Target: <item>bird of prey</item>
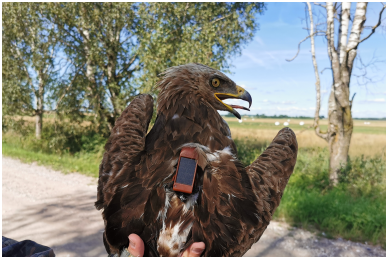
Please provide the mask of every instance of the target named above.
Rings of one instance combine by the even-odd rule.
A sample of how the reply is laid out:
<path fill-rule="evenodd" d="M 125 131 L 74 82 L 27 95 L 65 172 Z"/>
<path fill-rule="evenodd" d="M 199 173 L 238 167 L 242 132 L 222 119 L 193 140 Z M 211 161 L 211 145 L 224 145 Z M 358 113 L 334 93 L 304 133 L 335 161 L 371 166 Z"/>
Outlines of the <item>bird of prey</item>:
<path fill-rule="evenodd" d="M 295 135 L 290 128 L 282 128 L 269 146 L 251 165 L 244 167 L 237 157 L 237 152 L 228 125 L 217 111 L 229 111 L 238 118 L 242 117 L 235 109 L 248 109 L 241 106 L 225 104 L 224 100 L 228 98 L 243 99 L 251 104 L 251 95 L 222 73 L 205 65 L 194 63 L 169 68 L 160 75 L 161 79 L 157 84 L 159 91 L 157 103 L 157 119 L 147 135 L 148 126 L 153 114 L 153 98 L 147 94 L 138 95 L 128 106 L 117 120 L 105 147 L 105 152 L 100 167 L 96 208 L 101 209 L 105 225 L 103 237 L 105 248 L 109 254 L 120 254 L 122 250 L 129 245 L 128 235 L 134 233 L 140 236 L 145 244 L 145 256 L 177 256 L 194 242 L 205 242 L 206 248 L 201 256 L 242 256 L 262 235 L 279 203 L 286 185 L 296 162 L 298 146 Z M 181 150 L 185 147 L 195 148 L 198 155 L 194 186 L 191 194 L 173 190 L 173 183 Z"/>

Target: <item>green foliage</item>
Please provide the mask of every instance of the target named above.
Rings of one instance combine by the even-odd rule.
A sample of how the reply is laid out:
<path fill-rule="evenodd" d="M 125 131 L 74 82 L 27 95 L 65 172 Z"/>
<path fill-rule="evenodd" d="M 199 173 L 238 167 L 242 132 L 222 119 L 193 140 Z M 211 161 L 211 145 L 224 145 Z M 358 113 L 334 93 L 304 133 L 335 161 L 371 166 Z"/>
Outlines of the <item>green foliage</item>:
<path fill-rule="evenodd" d="M 328 169 L 329 157 L 327 149 L 317 148 L 313 149 L 300 149 L 294 172 L 289 181 L 284 193 L 280 205 L 273 216 L 304 227 L 312 226 L 332 236 L 338 236 L 355 241 L 370 241 L 385 247 L 386 217 L 386 173 L 385 153 L 380 157 L 368 158 L 360 157 L 350 158 L 348 165 L 341 170 L 339 186 L 334 187 L 330 186 Z M 256 142 L 246 139 L 236 139 L 239 159 L 246 165 L 250 164 L 267 147 L 262 143 Z"/>
<path fill-rule="evenodd" d="M 68 86 L 59 86 L 56 91 L 56 96 L 63 96 L 57 109 L 73 113 L 86 111 L 95 113 L 94 123 L 97 131 L 107 135 L 114 122 L 131 100 L 140 92 L 156 93 L 153 87 L 156 82 L 158 74 L 168 67 L 191 62 L 199 62 L 220 69 L 228 69 L 231 58 L 240 52 L 242 46 L 252 38 L 257 26 L 255 15 L 264 10 L 264 3 L 49 3 L 48 8 L 49 12 L 48 17 L 53 20 L 58 32 L 57 36 L 70 62 L 67 76 Z"/>
<path fill-rule="evenodd" d="M 244 138 L 242 139 L 234 139 L 234 141 L 237 147 L 237 153 L 238 157 L 242 163 L 246 166 L 252 163 L 266 148 L 266 147 L 270 144 L 266 142 L 252 141 L 248 138 Z"/>
<path fill-rule="evenodd" d="M 386 214 L 385 197 L 383 196 L 378 199 L 372 199 L 368 197 L 361 196 L 356 198 L 350 195 L 347 191 L 340 188 L 336 188 L 323 194 L 314 189 L 308 190 L 304 190 L 290 184 L 285 191 L 280 205 L 276 211 L 275 218 L 283 218 L 288 222 L 307 227 L 307 226 L 312 225 L 322 231 L 324 231 L 332 236 L 338 236 L 355 241 L 370 241 L 375 244 L 379 244 L 385 246 L 386 218 Z"/>
<path fill-rule="evenodd" d="M 28 3 L 3 3 L 2 16 L 2 39 L 3 46 L 2 53 L 3 57 L 2 62 L 2 75 L 3 79 L 2 92 L 2 103 L 3 115 L 36 115 L 40 118 L 42 117 L 44 105 L 47 101 L 47 96 L 51 94 L 51 90 L 56 82 L 57 71 L 54 68 L 55 55 L 57 48 L 57 43 L 54 37 L 55 32 L 49 20 L 45 18 L 47 11 L 46 4 Z M 36 135 L 40 137 L 41 119 L 36 128 Z"/>
<path fill-rule="evenodd" d="M 344 186 L 348 186 L 347 189 L 354 197 L 369 196 L 373 198 L 381 197 L 380 196 L 386 193 L 386 178 L 385 174 L 380 173 L 386 171 L 386 158 L 385 154 L 382 157 L 366 158 L 363 156 L 349 159 L 348 163 L 345 168 L 342 168 L 339 174 L 339 180 Z"/>
<path fill-rule="evenodd" d="M 34 135 L 34 128 L 33 123 L 8 121 L 8 123 L 13 123 L 13 129 L 8 132 L 3 132 L 3 140 L 7 143 L 20 146 L 22 148 L 36 152 L 40 152 L 50 154 L 75 154 L 82 151 L 85 152 L 99 152 L 102 148 L 106 141 L 106 138 L 96 132 L 90 127 L 85 127 L 75 123 L 69 123 L 65 121 L 56 121 L 43 126 L 42 135 L 41 139 L 36 139 Z M 10 127 L 9 124 L 5 124 L 6 129 Z"/>
<path fill-rule="evenodd" d="M 102 157 L 102 153 L 91 153 L 81 152 L 71 155 L 68 153 L 64 153 L 60 155 L 53 153 L 46 153 L 29 149 L 28 147 L 19 145 L 20 142 L 15 142 L 9 141 L 8 135 L 5 140 L 3 137 L 2 150 L 2 154 L 8 156 L 20 159 L 22 161 L 27 163 L 36 162 L 41 165 L 49 166 L 56 170 L 59 170 L 65 173 L 78 172 L 90 176 L 94 177 L 98 177 L 99 164 L 100 164 Z"/>
<path fill-rule="evenodd" d="M 90 127 L 86 127 L 64 121 L 54 121 L 54 123 L 46 123 L 43 128 L 41 139 L 36 139 L 34 135 L 34 127 L 32 123 L 8 120 L 7 123 L 13 123 L 12 125 L 6 124 L 5 128 L 13 128 L 7 131 L 3 131 L 2 141 L 3 147 L 3 155 L 18 158 L 25 162 L 31 162 L 36 161 L 40 164 L 47 165 L 64 172 L 77 172 L 96 177 L 98 177 L 98 169 L 103 155 L 106 138 L 97 133 Z"/>
<path fill-rule="evenodd" d="M 139 43 L 139 58 L 144 67 L 140 78 L 145 91 L 151 90 L 157 80 L 156 76 L 168 67 L 194 62 L 205 64 L 214 68 L 229 71 L 231 58 L 240 53 L 242 45 L 251 40 L 258 26 L 255 15 L 264 11 L 265 7 L 263 3 L 228 3 L 222 2 L 198 3 L 193 2 L 189 3 L 140 3 L 138 13 L 144 30 L 140 31 Z"/>
<path fill-rule="evenodd" d="M 141 92 L 148 92 L 155 95 L 155 89 L 151 88 L 156 82 L 158 73 L 169 67 L 191 62 L 199 62 L 220 69 L 228 70 L 231 58 L 240 52 L 242 46 L 252 39 L 253 34 L 258 27 L 255 15 L 262 12 L 265 8 L 263 3 L 3 3 L 3 72 L 3 115 L 24 115 L 41 117 L 44 109 L 54 110 L 64 119 L 69 119 L 74 122 L 91 121 L 95 131 L 107 136 L 115 121 L 131 100 Z M 87 118 L 86 113 L 93 115 Z"/>

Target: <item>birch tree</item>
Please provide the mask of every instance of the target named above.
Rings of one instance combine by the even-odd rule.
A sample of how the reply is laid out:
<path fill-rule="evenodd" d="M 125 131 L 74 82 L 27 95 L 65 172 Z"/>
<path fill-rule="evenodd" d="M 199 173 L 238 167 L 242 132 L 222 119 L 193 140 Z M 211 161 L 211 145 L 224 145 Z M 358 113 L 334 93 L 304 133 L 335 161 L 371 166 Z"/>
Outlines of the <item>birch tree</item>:
<path fill-rule="evenodd" d="M 310 3 L 307 3 L 307 7 L 310 21 L 309 29 L 309 35 L 299 43 L 298 50 L 301 43 L 307 39 L 311 39 L 311 51 L 316 80 L 316 107 L 314 125 L 316 135 L 328 142 L 330 154 L 330 179 L 335 186 L 338 182 L 338 174 L 341 169 L 347 163 L 349 148 L 353 130 L 352 105 L 355 94 L 350 99 L 350 82 L 355 59 L 357 55 L 359 45 L 363 42 L 371 37 L 375 32 L 377 27 L 381 26 L 382 15 L 386 7 L 384 3 L 379 14 L 378 21 L 364 37 L 361 37 L 366 19 L 366 15 L 368 3 L 358 2 L 352 19 L 351 18 L 351 3 L 337 3 L 327 2 L 326 5 L 315 3 L 320 8 L 324 8 L 326 12 L 326 21 L 322 24 L 327 28 L 322 30 L 319 25 L 314 24 L 312 7 Z M 330 61 L 333 81 L 328 103 L 328 128 L 325 133 L 320 129 L 319 120 L 319 113 L 321 104 L 320 85 L 320 81 L 315 53 L 315 45 L 314 36 L 325 36 L 327 43 L 327 50 Z M 338 26 L 335 26 L 335 21 L 338 21 Z"/>
<path fill-rule="evenodd" d="M 40 139 L 42 133 L 43 117 L 45 98 L 48 89 L 52 84 L 55 73 L 54 64 L 56 49 L 56 42 L 53 36 L 53 25 L 50 21 L 43 19 L 45 10 L 44 5 L 33 3 L 3 3 L 2 16 L 2 40 L 3 46 L 2 51 L 3 57 L 2 62 L 3 88 L 2 86 L 3 115 L 22 115 L 35 116 L 35 132 L 36 138 Z"/>
<path fill-rule="evenodd" d="M 150 92 L 157 79 L 157 75 L 167 67 L 192 62 L 200 62 L 218 68 L 228 68 L 228 61 L 232 55 L 239 53 L 241 46 L 251 39 L 257 27 L 255 15 L 264 9 L 264 3 L 50 3 L 50 15 L 58 27 L 59 32 L 58 39 L 64 47 L 65 53 L 76 69 L 84 79 L 84 87 L 79 99 L 83 103 L 85 110 L 90 111 L 94 114 L 94 123 L 100 132 L 110 130 L 113 126 L 116 119 L 131 100 L 140 92 Z M 73 91 L 71 86 L 68 91 Z"/>

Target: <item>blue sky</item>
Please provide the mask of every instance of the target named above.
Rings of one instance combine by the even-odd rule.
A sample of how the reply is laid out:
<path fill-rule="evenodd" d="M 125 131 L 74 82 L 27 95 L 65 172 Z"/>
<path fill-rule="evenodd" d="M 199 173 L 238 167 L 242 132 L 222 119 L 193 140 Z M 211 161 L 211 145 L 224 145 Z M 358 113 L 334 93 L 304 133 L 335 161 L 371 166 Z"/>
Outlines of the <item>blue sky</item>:
<path fill-rule="evenodd" d="M 315 108 L 315 79 L 310 50 L 311 46 L 309 39 L 302 43 L 299 55 L 293 62 L 285 61 L 296 55 L 298 43 L 308 35 L 307 31 L 302 28 L 306 26 L 305 20 L 305 3 L 268 3 L 266 12 L 259 17 L 260 29 L 256 32 L 253 40 L 245 46 L 240 56 L 232 60 L 232 74 L 227 74 L 230 78 L 250 92 L 253 102 L 250 113 L 239 109 L 240 114 L 255 115 L 255 114 L 278 115 L 283 114 L 291 116 L 314 116 Z M 352 77 L 350 86 L 351 96 L 356 93 L 352 109 L 353 117 L 386 117 L 386 45 L 385 22 L 385 10 L 383 16 L 383 27 L 379 29 L 367 40 L 359 45 L 358 52 L 364 63 L 370 62 L 373 58 L 380 61 L 373 67 L 368 68 L 368 74 L 375 82 L 366 85 L 358 84 L 356 77 Z M 327 117 L 328 100 L 332 79 L 330 70 L 326 70 L 320 75 L 321 83 L 322 105 L 320 115 Z M 318 66 L 319 72 L 329 66 L 326 43 L 323 37 L 317 37 L 315 42 Z M 365 25 L 375 25 L 381 8 L 381 3 L 369 3 L 367 11 L 367 20 Z M 235 100 L 228 103 L 239 103 L 245 105 L 243 101 Z M 360 69 L 354 69 L 353 74 L 361 74 Z M 363 36 L 368 35 L 371 30 L 364 30 Z M 355 4 L 351 4 L 354 10 Z"/>

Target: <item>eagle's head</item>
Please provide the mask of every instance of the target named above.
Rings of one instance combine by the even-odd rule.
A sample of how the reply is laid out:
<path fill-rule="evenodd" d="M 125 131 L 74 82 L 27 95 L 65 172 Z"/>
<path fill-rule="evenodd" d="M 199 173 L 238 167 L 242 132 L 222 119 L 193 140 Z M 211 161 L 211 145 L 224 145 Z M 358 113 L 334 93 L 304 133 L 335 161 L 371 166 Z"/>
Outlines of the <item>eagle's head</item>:
<path fill-rule="evenodd" d="M 175 102 L 177 98 L 192 96 L 192 99 L 199 99 L 204 101 L 215 109 L 223 111 L 228 111 L 235 115 L 237 118 L 241 119 L 240 114 L 234 109 L 240 109 L 249 110 L 248 108 L 237 105 L 230 105 L 223 102 L 226 99 L 240 99 L 249 102 L 249 107 L 251 106 L 252 100 L 251 96 L 246 90 L 239 86 L 224 74 L 219 71 L 204 65 L 196 63 L 189 63 L 191 64 L 182 65 L 169 68 L 159 75 L 161 79 L 156 86 L 160 89 L 158 104 L 158 110 L 165 108 L 168 109 L 172 102 Z"/>

